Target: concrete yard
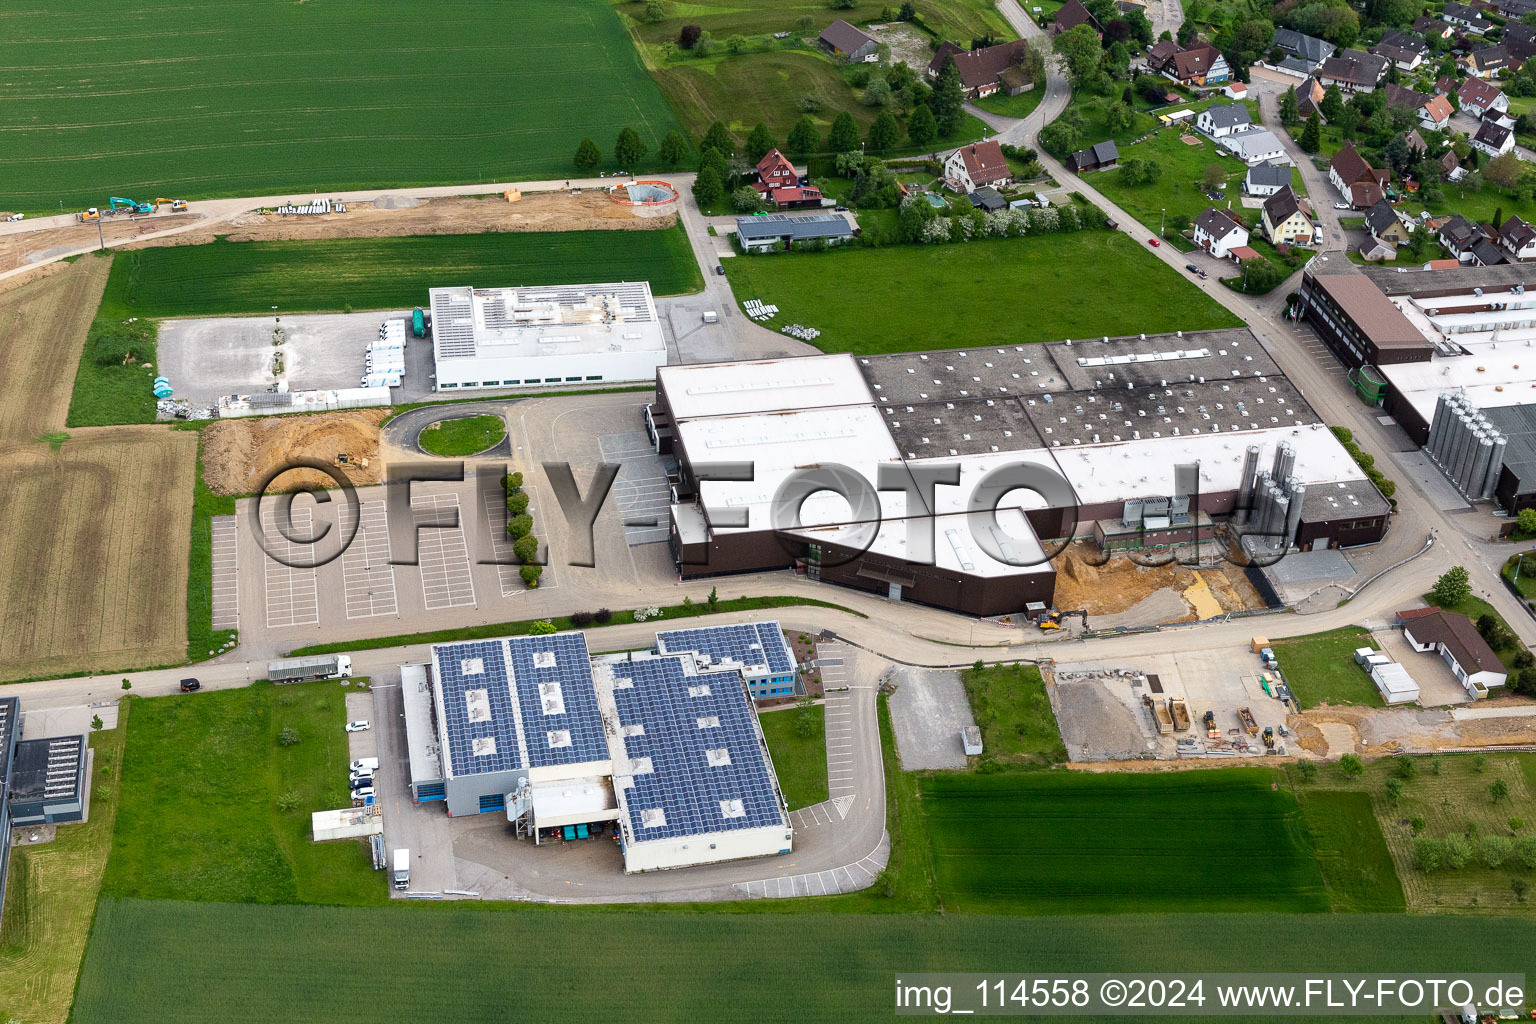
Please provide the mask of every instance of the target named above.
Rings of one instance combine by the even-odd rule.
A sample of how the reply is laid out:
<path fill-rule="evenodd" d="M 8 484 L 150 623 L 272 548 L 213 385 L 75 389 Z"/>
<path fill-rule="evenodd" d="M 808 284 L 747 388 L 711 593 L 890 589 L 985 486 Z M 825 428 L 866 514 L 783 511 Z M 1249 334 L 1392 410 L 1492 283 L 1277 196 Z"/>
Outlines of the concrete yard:
<path fill-rule="evenodd" d="M 963 728 L 976 724 L 959 673 L 952 671 L 932 671 L 896 665 L 888 680 L 898 688 L 890 699 L 890 711 L 902 767 L 907 770 L 963 768 L 967 765 L 961 738 Z"/>

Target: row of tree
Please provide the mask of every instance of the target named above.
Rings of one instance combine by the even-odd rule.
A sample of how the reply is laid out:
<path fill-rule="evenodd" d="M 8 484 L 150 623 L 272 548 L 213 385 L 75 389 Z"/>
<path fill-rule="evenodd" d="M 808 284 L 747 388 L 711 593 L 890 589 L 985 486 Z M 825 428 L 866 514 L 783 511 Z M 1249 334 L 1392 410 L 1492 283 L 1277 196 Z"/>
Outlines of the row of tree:
<path fill-rule="evenodd" d="M 523 489 L 523 477 L 521 472 L 513 472 L 504 476 L 503 482 L 506 495 L 506 506 L 508 515 L 507 530 L 513 541 L 513 552 L 521 564 L 519 574 L 525 585 L 532 589 L 538 587 L 542 572 L 543 566 L 537 562 L 539 540 L 532 534 L 533 520 L 528 511 L 529 497 Z"/>
<path fill-rule="evenodd" d="M 627 170 L 637 166 L 648 152 L 648 147 L 637 131 L 627 126 L 620 131 L 614 146 L 614 157 L 618 168 Z M 689 149 L 688 139 L 679 131 L 675 129 L 668 132 L 659 145 L 657 156 L 664 167 L 669 170 L 676 169 L 688 155 Z M 589 174 L 602 164 L 602 154 L 595 141 L 588 137 L 582 139 L 573 158 L 573 164 L 578 170 Z"/>

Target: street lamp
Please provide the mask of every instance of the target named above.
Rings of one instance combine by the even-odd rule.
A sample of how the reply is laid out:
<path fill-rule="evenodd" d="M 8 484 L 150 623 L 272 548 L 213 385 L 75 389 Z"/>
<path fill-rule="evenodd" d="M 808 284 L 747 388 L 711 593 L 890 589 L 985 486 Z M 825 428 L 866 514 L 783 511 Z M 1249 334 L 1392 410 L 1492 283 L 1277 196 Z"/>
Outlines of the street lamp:
<path fill-rule="evenodd" d="M 1513 578 L 1513 583 L 1518 584 L 1520 572 L 1523 565 L 1523 556 L 1525 552 L 1520 552 L 1517 558 L 1517 566 Z"/>
<path fill-rule="evenodd" d="M 1166 210 L 1164 207 L 1160 212 L 1160 221 L 1159 236 L 1162 236 L 1164 232 L 1165 218 Z"/>

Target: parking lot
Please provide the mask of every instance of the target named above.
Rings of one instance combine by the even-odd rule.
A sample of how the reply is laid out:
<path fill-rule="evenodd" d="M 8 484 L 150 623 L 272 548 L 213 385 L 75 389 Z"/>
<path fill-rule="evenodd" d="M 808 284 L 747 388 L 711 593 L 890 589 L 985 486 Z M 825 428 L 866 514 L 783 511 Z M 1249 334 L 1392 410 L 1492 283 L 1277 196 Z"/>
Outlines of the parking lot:
<path fill-rule="evenodd" d="M 236 515 L 211 517 L 212 570 L 211 579 L 212 628 L 216 630 L 239 628 L 237 569 L 238 547 L 238 528 Z"/>
<path fill-rule="evenodd" d="M 419 569 L 425 608 L 429 610 L 475 605 L 475 596 L 464 523 L 461 519 L 458 494 L 451 492 L 416 496 L 412 500 L 413 525 L 417 528 Z"/>
<path fill-rule="evenodd" d="M 373 500 L 360 503 L 360 513 L 356 536 L 342 556 L 347 619 L 398 614 L 398 606 L 393 566 L 389 562 L 390 551 L 384 500 Z M 349 507 L 344 505 L 342 519 L 343 535 L 351 528 Z"/>
<path fill-rule="evenodd" d="M 270 505 L 262 510 L 261 522 L 264 542 L 272 557 L 264 558 L 264 571 L 266 620 L 268 628 L 277 628 L 319 624 L 319 609 L 316 568 L 301 566 L 310 556 L 310 546 L 291 541 L 277 529 L 274 509 Z M 311 509 L 296 507 L 291 510 L 289 533 L 301 541 L 315 536 Z"/>
<path fill-rule="evenodd" d="M 622 521 L 627 542 L 632 546 L 667 541 L 669 534 L 668 509 L 670 505 L 670 489 L 662 459 L 654 452 L 643 430 L 601 436 L 598 441 L 604 462 L 620 464 L 620 472 L 614 484 L 612 495 Z"/>
<path fill-rule="evenodd" d="M 905 770 L 964 768 L 966 763 L 961 734 L 964 728 L 975 724 L 967 696 L 958 672 L 895 666 L 891 672 L 889 679 L 897 688 L 889 700 L 892 724 L 902 765 Z"/>

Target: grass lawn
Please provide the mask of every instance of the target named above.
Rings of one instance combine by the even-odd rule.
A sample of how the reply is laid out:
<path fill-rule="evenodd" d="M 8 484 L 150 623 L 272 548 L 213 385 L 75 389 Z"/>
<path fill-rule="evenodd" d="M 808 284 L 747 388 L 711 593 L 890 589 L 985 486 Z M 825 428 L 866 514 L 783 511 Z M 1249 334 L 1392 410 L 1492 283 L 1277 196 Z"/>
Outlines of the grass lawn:
<path fill-rule="evenodd" d="M 1010 96 L 1000 93 L 974 101 L 979 108 L 996 115 L 1018 119 L 1026 118 L 1039 105 L 1045 90 L 1041 87 L 1038 86 L 1016 96 Z"/>
<path fill-rule="evenodd" d="M 1172 912 L 1195 905 L 1212 912 L 1321 911 L 1329 906 L 1322 876 L 1305 837 L 1298 802 L 1288 789 L 1273 787 L 1282 776 L 1268 769 L 1229 768 L 1171 773 L 1075 773 L 1066 771 L 985 774 L 939 773 L 921 778 L 920 789 L 932 836 L 937 884 L 946 912 L 1050 914 Z"/>
<path fill-rule="evenodd" d="M 505 422 L 500 416 L 482 415 L 443 420 L 431 425 L 420 432 L 418 442 L 424 451 L 443 457 L 457 457 L 473 455 L 487 450 L 506 436 Z"/>
<path fill-rule="evenodd" d="M 334 0 L 324 3 L 209 4 L 181 9 L 174 15 L 134 0 L 64 0 L 44 7 L 11 8 L 6 19 L 6 173 L 0 181 L 0 208 L 42 212 L 105 204 L 109 194 L 147 199 L 321 192 L 402 184 L 443 184 L 568 176 L 578 141 L 590 135 L 608 156 L 622 127 L 633 127 L 655 155 L 659 141 L 677 123 L 608 0 L 529 0 L 508 21 L 504 6 L 480 0 Z"/>
<path fill-rule="evenodd" d="M 1301 788 L 1298 793 L 1304 822 L 1323 874 L 1332 908 L 1338 912 L 1364 913 L 1405 911 L 1405 900 L 1392 858 L 1372 809 L 1370 796 L 1361 792 Z"/>
<path fill-rule="evenodd" d="M 54 841 L 34 847 L 23 842 L 12 851 L 0 939 L 0 1018 L 37 1024 L 66 1021 L 83 956 L 116 818 L 123 744 L 128 710 L 125 705 L 117 729 L 93 733 L 89 740 L 94 753 L 90 810 L 87 823 L 61 826 Z M 28 830 L 18 826 L 17 837 L 24 837 Z"/>
<path fill-rule="evenodd" d="M 261 683 L 246 688 L 133 700 L 123 764 L 123 790 L 103 890 L 107 896 L 232 902 L 382 904 L 389 898 L 382 878 L 371 870 L 365 845 L 359 841 L 311 842 L 311 811 L 348 806 L 345 696 L 351 689 L 327 681 L 279 686 Z M 279 745 L 280 732 L 294 728 L 300 740 L 291 746 Z M 278 806 L 291 800 L 291 811 Z"/>
<path fill-rule="evenodd" d="M 1337 764 L 1324 767 L 1317 786 L 1348 791 L 1368 799 L 1388 848 L 1409 910 L 1425 913 L 1531 914 L 1536 911 L 1536 900 L 1519 901 L 1510 883 L 1517 878 L 1536 883 L 1536 874 L 1513 856 L 1495 868 L 1481 863 L 1476 852 L 1483 837 L 1502 836 L 1529 843 L 1536 838 L 1536 755 L 1523 753 L 1477 755 L 1461 754 L 1405 758 L 1385 758 L 1366 764 L 1364 774 L 1349 778 Z M 1429 874 L 1415 866 L 1412 850 L 1416 823 L 1422 823 L 1421 836 L 1441 840 L 1454 833 L 1468 838 L 1474 852 L 1471 862 L 1458 870 L 1443 866 Z M 1387 794 L 1388 779 L 1401 778 L 1403 760 L 1413 767 L 1396 802 Z M 1496 780 L 1503 780 L 1509 795 L 1496 801 L 1488 790 Z M 1306 802 L 1310 797 L 1305 783 L 1296 784 Z M 1520 829 L 1511 829 L 1511 819 L 1520 819 Z"/>
<path fill-rule="evenodd" d="M 780 306 L 777 323 L 800 322 L 823 332 L 815 344 L 827 352 L 890 352 L 963 347 L 978 344 L 1014 344 L 1096 336 L 1204 329 L 1241 325 L 1235 317 L 1122 232 L 1097 231 L 929 246 L 849 247 L 818 253 L 749 256 L 723 261 L 737 301 L 754 298 Z M 1015 317 L 978 313 L 996 309 L 1000 295 L 1028 294 L 1029 302 Z M 1107 272 L 1114 275 L 1113 301 L 1106 304 L 1103 283 Z"/>
<path fill-rule="evenodd" d="M 1361 647 L 1379 648 L 1366 629 L 1350 626 L 1310 636 L 1272 641 L 1271 645 L 1285 679 L 1301 709 L 1308 709 L 1323 704 L 1386 707 L 1369 673 L 1354 662 L 1353 651 Z"/>
<path fill-rule="evenodd" d="M 1019 664 L 966 669 L 961 674 L 973 715 L 982 733 L 984 757 L 1013 761 L 1061 762 L 1068 758 L 1038 667 Z"/>
<path fill-rule="evenodd" d="M 790 810 L 828 800 L 828 787 L 824 708 L 820 704 L 802 708 L 790 707 L 759 713 L 759 721 L 769 748 L 775 772 Z M 814 727 L 809 734 L 802 736 L 799 727 L 802 716 L 813 723 Z"/>
<path fill-rule="evenodd" d="M 854 7 L 829 13 L 825 0 L 740 0 L 728 4 L 680 3 L 666 5 L 668 17 L 653 25 L 642 24 L 644 0 L 619 0 L 613 5 L 625 14 L 636 37 L 649 45 L 677 40 L 684 24 L 696 24 L 711 34 L 715 42 L 722 46 L 733 33 L 748 37 L 793 31 L 814 42 L 815 36 L 837 17 L 857 26 L 879 21 L 885 3 L 859 0 Z M 1007 39 L 1017 38 L 1005 20 L 987 0 L 913 0 L 921 25 L 938 38 L 951 38 L 967 46 L 972 38 L 988 33 Z M 800 17 L 812 18 L 812 26 L 801 33 L 793 27 Z M 787 98 L 791 105 L 798 93 Z"/>

